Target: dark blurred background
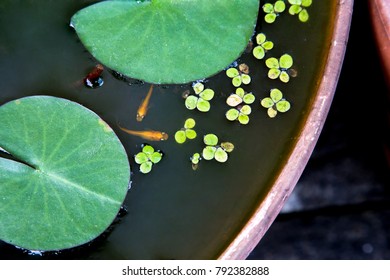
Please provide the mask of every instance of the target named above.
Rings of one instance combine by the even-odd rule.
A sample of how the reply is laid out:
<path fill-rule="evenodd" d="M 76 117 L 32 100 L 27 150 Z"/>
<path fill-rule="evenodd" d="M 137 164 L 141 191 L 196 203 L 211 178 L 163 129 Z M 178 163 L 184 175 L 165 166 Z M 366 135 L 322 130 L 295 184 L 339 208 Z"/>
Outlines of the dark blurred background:
<path fill-rule="evenodd" d="M 389 167 L 383 147 L 388 144 L 389 125 L 387 115 L 390 109 L 387 97 L 389 90 L 386 86 L 373 33 L 368 6 L 368 0 L 355 0 L 351 29 L 344 63 L 335 96 L 327 119 L 319 140 L 306 168 L 292 194 L 278 217 L 248 259 L 390 259 L 390 192 Z"/>

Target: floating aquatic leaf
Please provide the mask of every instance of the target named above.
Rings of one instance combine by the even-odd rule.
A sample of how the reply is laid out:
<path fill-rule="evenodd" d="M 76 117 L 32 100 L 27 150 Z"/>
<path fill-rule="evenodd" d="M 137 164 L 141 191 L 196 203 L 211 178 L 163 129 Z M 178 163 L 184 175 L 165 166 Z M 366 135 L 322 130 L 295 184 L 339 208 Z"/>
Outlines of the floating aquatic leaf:
<path fill-rule="evenodd" d="M 249 116 L 245 114 L 241 114 L 238 116 L 238 120 L 240 123 L 245 125 L 249 123 Z"/>
<path fill-rule="evenodd" d="M 135 162 L 140 165 L 140 172 L 145 174 L 149 173 L 152 169 L 153 165 L 161 161 L 163 154 L 161 151 L 155 151 L 155 149 L 150 145 L 146 144 L 142 146 L 142 151 L 135 155 Z"/>
<path fill-rule="evenodd" d="M 237 119 L 240 113 L 239 110 L 238 110 L 234 108 L 230 109 L 229 109 L 226 114 L 226 118 L 230 121 L 233 121 Z"/>
<path fill-rule="evenodd" d="M 180 144 L 184 143 L 185 142 L 187 138 L 186 133 L 186 131 L 182 130 L 180 130 L 176 132 L 174 136 L 176 142 Z"/>
<path fill-rule="evenodd" d="M 264 33 L 260 33 L 256 35 L 256 43 L 259 45 L 255 47 L 252 52 L 255 58 L 256 57 L 258 59 L 263 59 L 265 56 L 266 51 L 271 50 L 274 46 L 273 42 L 271 41 L 267 41 L 266 36 Z"/>
<path fill-rule="evenodd" d="M 218 138 L 215 134 L 208 134 L 204 136 L 204 140 L 203 138 L 205 144 L 210 146 L 214 146 L 218 144 L 219 139 Z"/>
<path fill-rule="evenodd" d="M 241 97 L 237 94 L 232 94 L 227 98 L 226 102 L 229 106 L 234 107 L 242 103 L 243 101 L 242 97 Z"/>
<path fill-rule="evenodd" d="M 287 83 L 290 79 L 288 72 L 292 66 L 293 64 L 293 58 L 288 54 L 283 54 L 279 59 L 279 60 L 273 57 L 270 58 L 266 60 L 266 66 L 271 69 L 269 69 L 268 76 L 271 79 L 276 79 L 278 78 L 283 82 Z"/>
<path fill-rule="evenodd" d="M 198 95 L 200 93 L 204 90 L 204 84 L 199 82 L 198 82 L 193 85 L 193 89 L 195 93 L 196 94 Z"/>
<path fill-rule="evenodd" d="M 288 111 L 289 110 L 291 106 L 289 102 L 285 100 L 282 100 L 276 103 L 276 107 L 277 111 L 282 112 L 283 112 L 283 113 Z"/>
<path fill-rule="evenodd" d="M 143 152 L 139 152 L 141 153 L 136 154 L 135 158 L 135 162 L 138 164 L 141 164 L 148 161 L 149 160 L 148 155 Z"/>
<path fill-rule="evenodd" d="M 249 104 L 250 104 L 254 103 L 255 99 L 255 97 L 252 93 L 248 93 L 244 95 L 243 99 L 244 103 Z"/>
<path fill-rule="evenodd" d="M 214 91 L 211 89 L 206 89 L 198 94 L 200 95 L 199 96 L 203 99 L 207 101 L 210 101 L 214 96 Z"/>
<path fill-rule="evenodd" d="M 200 154 L 198 153 L 194 153 L 192 157 L 190 158 L 192 163 L 197 165 L 200 161 L 201 159 Z"/>
<path fill-rule="evenodd" d="M 289 102 L 283 98 L 283 96 L 282 92 L 278 89 L 272 89 L 270 93 L 270 97 L 267 97 L 261 100 L 261 105 L 265 108 L 267 108 L 267 113 L 269 117 L 274 118 L 277 114 L 279 112 L 283 113 L 287 112 L 290 108 L 291 106 Z"/>
<path fill-rule="evenodd" d="M 161 161 L 162 157 L 162 153 L 158 151 L 153 153 L 149 156 L 150 161 L 154 164 L 155 164 Z"/>
<path fill-rule="evenodd" d="M 274 4 L 268 3 L 267 2 L 264 6 L 263 4 L 263 10 L 266 14 L 264 18 L 267 23 L 273 23 L 276 19 L 278 15 L 284 11 L 286 7 L 284 1 L 280 0 L 278 2 L 277 0 Z"/>
<path fill-rule="evenodd" d="M 127 193 L 130 176 L 130 169 L 126 152 L 113 131 L 99 116 L 79 104 L 60 98 L 45 96 L 32 96 L 9 102 L 0 107 L 0 146 L 12 155 L 11 159 L 0 156 L 0 195 L 2 216 L 0 214 L 0 239 L 8 243 L 30 250 L 58 250 L 73 247 L 91 241 L 107 229 L 117 215 Z"/>
<path fill-rule="evenodd" d="M 187 109 L 192 110 L 196 108 L 197 106 L 198 101 L 198 97 L 191 95 L 187 97 L 185 101 L 185 105 Z"/>
<path fill-rule="evenodd" d="M 195 130 L 191 129 L 186 129 L 185 132 L 186 139 L 187 138 L 191 140 L 196 138 L 197 136 L 197 134 Z"/>
<path fill-rule="evenodd" d="M 150 161 L 149 161 L 142 163 L 140 166 L 140 172 L 144 174 L 145 174 L 149 173 L 152 169 L 153 163 Z"/>
<path fill-rule="evenodd" d="M 175 133 L 175 139 L 177 143 L 181 144 L 185 142 L 187 138 L 190 139 L 195 139 L 197 135 L 196 131 L 193 129 L 191 128 L 194 128 L 196 124 L 195 120 L 191 118 L 187 118 L 184 124 L 184 127 Z"/>
<path fill-rule="evenodd" d="M 221 146 L 225 151 L 229 153 L 233 151 L 234 149 L 235 148 L 233 143 L 229 142 L 223 142 L 222 141 Z"/>
<path fill-rule="evenodd" d="M 185 121 L 184 126 L 184 128 L 189 129 L 191 129 L 195 127 L 196 123 L 194 119 L 193 118 L 189 118 Z"/>
<path fill-rule="evenodd" d="M 203 149 L 202 154 L 203 159 L 207 160 L 211 160 L 215 158 L 214 157 L 216 151 L 216 147 L 212 146 L 207 146 Z"/>
<path fill-rule="evenodd" d="M 228 155 L 226 151 L 220 147 L 218 147 L 215 152 L 214 157 L 216 161 L 223 163 L 227 161 L 228 157 Z"/>
<path fill-rule="evenodd" d="M 196 108 L 201 112 L 207 112 L 209 111 L 211 107 L 210 102 L 201 98 L 199 98 L 197 102 Z"/>
<path fill-rule="evenodd" d="M 307 22 L 309 19 L 309 14 L 306 8 L 307 8 L 312 5 L 312 0 L 288 0 L 288 2 L 292 5 L 289 9 L 289 13 L 292 15 L 298 15 L 299 20 L 302 22 Z"/>
<path fill-rule="evenodd" d="M 259 8 L 259 0 L 189 0 L 185 1 L 167 0 L 140 1 L 136 0 L 110 0 L 99 2 L 81 10 L 74 15 L 71 21 L 81 41 L 92 55 L 108 67 L 128 76 L 155 84 L 166 83 L 184 83 L 208 77 L 220 71 L 240 56 L 245 49 L 254 29 Z"/>

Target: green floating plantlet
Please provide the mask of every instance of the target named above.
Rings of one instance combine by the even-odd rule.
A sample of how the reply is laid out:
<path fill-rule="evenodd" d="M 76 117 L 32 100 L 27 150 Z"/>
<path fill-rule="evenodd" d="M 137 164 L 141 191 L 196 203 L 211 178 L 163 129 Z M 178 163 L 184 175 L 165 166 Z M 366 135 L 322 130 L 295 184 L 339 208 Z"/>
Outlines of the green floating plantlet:
<path fill-rule="evenodd" d="M 219 139 L 218 138 L 215 134 L 208 134 L 204 136 L 204 142 L 206 145 L 202 152 L 202 158 L 206 160 L 210 160 L 214 159 L 217 161 L 222 163 L 227 161 L 228 157 L 228 153 L 232 152 L 234 148 L 233 144 L 229 142 L 224 142 L 219 145 L 218 144 Z"/>
<path fill-rule="evenodd" d="M 288 70 L 292 67 L 293 63 L 293 58 L 288 54 L 283 54 L 279 59 L 279 60 L 273 57 L 270 58 L 265 61 L 266 65 L 269 69 L 268 76 L 271 79 L 275 79 L 279 78 L 282 82 L 287 83 L 290 79 L 290 75 L 288 74 Z"/>
<path fill-rule="evenodd" d="M 285 1 L 279 0 L 281 1 L 277 1 L 273 4 L 269 3 L 267 3 L 264 5 L 263 6 L 263 10 L 266 14 L 264 18 L 265 22 L 270 23 L 276 22 L 275 21 L 279 14 L 285 11 L 286 6 L 284 2 Z"/>
<path fill-rule="evenodd" d="M 142 151 L 137 154 L 136 154 L 134 158 L 136 163 L 140 165 L 140 172 L 144 174 L 148 173 L 152 170 L 153 164 L 156 164 L 162 160 L 163 154 L 161 151 L 155 151 L 155 149 L 151 146 L 147 144 L 146 144 L 142 146 Z"/>
<path fill-rule="evenodd" d="M 233 80 L 232 81 L 233 86 L 238 87 L 240 87 L 242 84 L 247 85 L 251 82 L 251 78 L 249 75 L 249 69 L 247 65 L 245 64 L 240 64 L 239 67 L 239 69 L 232 67 L 226 70 L 226 75 Z"/>
<path fill-rule="evenodd" d="M 272 89 L 270 92 L 270 97 L 267 97 L 261 100 L 261 104 L 263 107 L 268 109 L 267 113 L 270 118 L 274 118 L 277 114 L 279 112 L 283 113 L 288 111 L 291 107 L 290 103 L 286 100 L 283 97 L 283 96 L 282 92 L 278 89 Z"/>
<path fill-rule="evenodd" d="M 235 94 L 231 94 L 227 99 L 226 103 L 230 106 L 236 108 L 233 108 L 229 109 L 226 113 L 226 117 L 229 121 L 233 121 L 237 120 L 238 121 L 242 124 L 248 124 L 249 122 L 249 116 L 251 112 L 251 107 L 248 105 L 251 104 L 255 101 L 255 97 L 252 93 L 248 93 L 246 92 L 241 88 L 237 88 Z"/>
<path fill-rule="evenodd" d="M 264 33 L 260 33 L 256 35 L 256 43 L 259 45 L 255 47 L 252 52 L 255 58 L 259 59 L 263 59 L 265 57 L 265 53 L 269 50 L 270 50 L 274 47 L 274 43 L 271 41 L 267 41 L 266 36 Z"/>
<path fill-rule="evenodd" d="M 181 144 L 185 142 L 187 138 L 191 140 L 196 138 L 197 137 L 197 133 L 196 132 L 193 128 L 195 127 L 196 123 L 194 119 L 190 118 L 188 118 L 185 122 L 183 128 L 176 132 L 174 137 L 177 143 Z"/>
<path fill-rule="evenodd" d="M 252 34 L 256 23 L 259 7 L 259 0 L 188 0 L 184 1 L 170 0 L 109 0 L 100 1 L 77 12 L 71 19 L 71 24 L 75 29 L 81 41 L 89 52 L 98 60 L 106 66 L 127 76 L 156 84 L 167 84 L 186 83 L 211 76 L 225 68 L 233 61 L 238 58 L 245 49 Z"/>
<path fill-rule="evenodd" d="M 200 161 L 202 159 L 199 153 L 194 153 L 192 157 L 190 159 L 192 163 L 192 169 L 195 170 L 197 169 Z"/>
<path fill-rule="evenodd" d="M 201 112 L 207 112 L 210 110 L 211 106 L 209 101 L 214 97 L 214 92 L 213 90 L 208 88 L 204 90 L 204 86 L 202 83 L 198 82 L 193 85 L 193 89 L 196 95 L 190 95 L 186 97 L 185 104 L 186 108 L 190 110 L 198 109 Z"/>
<path fill-rule="evenodd" d="M 306 8 L 310 7 L 312 3 L 312 0 L 288 0 L 288 1 L 291 5 L 291 7 L 289 9 L 289 13 L 292 15 L 298 15 L 299 20 L 302 22 L 307 22 L 309 19 L 309 14 Z"/>

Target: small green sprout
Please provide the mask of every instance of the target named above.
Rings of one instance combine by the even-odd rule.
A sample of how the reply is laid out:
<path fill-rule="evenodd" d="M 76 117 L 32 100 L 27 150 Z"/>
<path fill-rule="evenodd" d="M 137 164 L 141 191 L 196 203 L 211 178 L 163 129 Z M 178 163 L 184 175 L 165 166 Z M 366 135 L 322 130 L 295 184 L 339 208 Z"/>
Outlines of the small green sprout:
<path fill-rule="evenodd" d="M 206 145 L 202 152 L 202 157 L 206 160 L 210 160 L 214 159 L 217 161 L 222 163 L 227 161 L 228 157 L 228 153 L 232 152 L 234 150 L 234 146 L 232 143 L 228 142 L 224 142 L 219 145 L 218 144 L 219 139 L 218 138 L 215 134 L 208 134 L 204 136 L 204 142 Z"/>
<path fill-rule="evenodd" d="M 248 93 L 246 92 L 241 88 L 237 88 L 235 93 L 230 95 L 227 99 L 226 103 L 230 106 L 236 108 L 232 108 L 228 110 L 226 114 L 226 118 L 230 121 L 234 121 L 236 120 L 240 122 L 242 124 L 248 124 L 249 122 L 249 116 L 251 112 L 251 108 L 249 105 L 253 103 L 255 101 L 255 97 L 252 93 Z"/>
<path fill-rule="evenodd" d="M 198 168 L 198 165 L 201 159 L 202 159 L 199 153 L 194 153 L 192 157 L 190 159 L 192 163 L 192 169 L 195 170 Z"/>
<path fill-rule="evenodd" d="M 291 106 L 289 102 L 283 98 L 283 94 L 280 90 L 275 88 L 270 91 L 270 97 L 267 97 L 261 100 L 261 104 L 263 107 L 268 109 L 267 113 L 270 118 L 274 118 L 277 114 L 279 112 L 283 113 L 288 111 L 289 110 Z"/>
<path fill-rule="evenodd" d="M 187 109 L 192 110 L 196 108 L 200 111 L 203 112 L 207 112 L 209 111 L 211 106 L 209 101 L 214 97 L 214 92 L 212 89 L 208 89 L 210 88 L 205 89 L 203 84 L 199 82 L 198 82 L 193 85 L 193 89 L 196 95 L 190 95 L 186 96 L 185 105 Z"/>
<path fill-rule="evenodd" d="M 142 145 L 142 151 L 135 155 L 135 162 L 140 165 L 140 172 L 144 174 L 145 174 L 149 173 L 152 169 L 153 164 L 156 164 L 162 160 L 163 154 L 161 151 L 155 151 L 155 149 L 151 146 L 147 144 Z"/>
<path fill-rule="evenodd" d="M 265 22 L 270 23 L 276 22 L 275 21 L 276 19 L 279 14 L 285 11 L 286 6 L 284 2 L 285 1 L 279 0 L 281 1 L 277 1 L 273 4 L 269 3 L 267 3 L 264 5 L 263 6 L 263 10 L 266 14 L 264 18 Z"/>
<path fill-rule="evenodd" d="M 274 47 L 274 43 L 271 41 L 267 41 L 266 36 L 264 33 L 260 33 L 256 35 L 256 41 L 258 45 L 258 46 L 255 47 L 252 52 L 255 58 L 259 59 L 263 59 L 265 57 L 265 53 L 269 50 L 270 50 Z"/>
<path fill-rule="evenodd" d="M 239 67 L 239 69 L 232 67 L 226 70 L 226 75 L 230 78 L 232 78 L 232 84 L 236 87 L 242 86 L 240 85 L 242 84 L 248 85 L 251 81 L 251 77 L 249 75 L 249 67 L 245 64 L 240 64 Z"/>
<path fill-rule="evenodd" d="M 302 22 L 307 22 L 309 19 L 309 14 L 306 8 L 307 8 L 312 5 L 312 0 L 288 0 L 288 1 L 291 5 L 291 7 L 289 9 L 289 13 L 292 15 L 298 15 L 299 20 Z"/>
<path fill-rule="evenodd" d="M 195 127 L 196 123 L 194 119 L 190 118 L 188 118 L 185 122 L 183 128 L 176 132 L 174 137 L 175 137 L 176 142 L 180 144 L 184 143 L 187 140 L 185 139 L 189 139 L 191 140 L 196 138 L 197 134 L 195 130 L 193 128 Z"/>
<path fill-rule="evenodd" d="M 289 69 L 292 67 L 293 63 L 293 58 L 288 54 L 283 54 L 279 59 L 279 60 L 273 57 L 270 58 L 266 60 L 266 66 L 270 69 L 268 73 L 268 77 L 271 79 L 275 79 L 279 78 L 282 82 L 286 83 L 290 81 L 290 76 L 288 73 Z"/>

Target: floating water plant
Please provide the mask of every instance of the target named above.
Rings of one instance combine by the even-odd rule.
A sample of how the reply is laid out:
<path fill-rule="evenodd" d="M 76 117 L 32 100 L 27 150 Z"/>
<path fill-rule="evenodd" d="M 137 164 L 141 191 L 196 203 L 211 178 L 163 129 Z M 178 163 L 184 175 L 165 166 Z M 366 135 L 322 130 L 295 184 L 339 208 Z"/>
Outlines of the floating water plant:
<path fill-rule="evenodd" d="M 230 78 L 232 78 L 232 84 L 236 87 L 238 87 L 242 85 L 243 84 L 247 85 L 251 82 L 251 78 L 249 75 L 249 67 L 245 64 L 240 64 L 238 67 L 238 69 L 234 67 L 232 67 L 226 70 L 226 75 Z"/>
<path fill-rule="evenodd" d="M 197 170 L 198 166 L 199 163 L 202 158 L 201 157 L 199 153 L 194 153 L 190 159 L 192 164 L 192 168 L 193 170 Z"/>
<path fill-rule="evenodd" d="M 89 52 L 99 61 L 106 66 L 129 77 L 155 84 L 182 84 L 208 77 L 217 73 L 237 59 L 245 49 L 253 33 L 259 9 L 259 0 L 189 0 L 185 1 L 169 0 L 109 0 L 96 3 L 77 12 L 71 19 L 71 24 L 75 29 L 81 41 Z M 194 44 L 194 38 L 198 39 Z"/>
<path fill-rule="evenodd" d="M 214 92 L 212 89 L 208 89 L 210 88 L 205 89 L 203 84 L 199 82 L 198 82 L 193 85 L 193 89 L 195 93 L 195 95 L 189 95 L 186 97 L 185 104 L 186 108 L 190 110 L 194 110 L 196 107 L 199 111 L 203 112 L 207 112 L 210 110 L 211 106 L 209 101 L 214 97 Z"/>
<path fill-rule="evenodd" d="M 307 22 L 309 19 L 309 14 L 306 8 L 307 8 L 312 5 L 312 0 L 288 0 L 288 1 L 291 5 L 289 9 L 289 13 L 292 15 L 298 15 L 299 20 L 302 22 Z"/>
<path fill-rule="evenodd" d="M 145 174 L 149 173 L 152 169 L 153 165 L 156 164 L 162 160 L 163 154 L 160 150 L 156 151 L 155 150 L 151 145 L 145 144 L 142 147 L 142 151 L 135 155 L 135 162 L 140 165 L 140 172 Z"/>
<path fill-rule="evenodd" d="M 268 77 L 271 79 L 275 79 L 279 78 L 282 82 L 287 83 L 290 79 L 290 75 L 288 74 L 288 70 L 292 67 L 293 63 L 293 58 L 288 54 L 283 54 L 279 59 L 272 57 L 267 59 L 265 63 L 267 64 L 265 65 L 269 68 Z"/>
<path fill-rule="evenodd" d="M 219 145 L 218 144 L 219 140 L 217 136 L 214 134 L 208 134 L 203 137 L 204 144 L 207 146 L 203 149 L 202 154 L 202 158 L 206 160 L 210 160 L 214 159 L 217 161 L 222 163 L 227 161 L 228 157 L 228 153 L 232 152 L 234 148 L 233 144 L 229 142 L 224 142 Z"/>
<path fill-rule="evenodd" d="M 248 124 L 249 122 L 249 116 L 251 112 L 252 111 L 250 106 L 249 105 L 253 103 L 255 101 L 255 97 L 252 93 L 248 93 L 246 92 L 241 88 L 237 88 L 235 93 L 230 95 L 227 99 L 226 103 L 230 106 L 236 108 L 232 108 L 228 110 L 226 114 L 226 118 L 230 121 L 234 121 L 236 120 L 240 122 L 242 124 Z"/>
<path fill-rule="evenodd" d="M 47 96 L 31 96 L 6 103 L 0 107 L 0 145 L 7 154 L 4 158 L 0 152 L 0 198 L 1 202 L 0 229 L 0 240 L 26 249 L 41 251 L 65 249 L 87 243 L 101 234 L 109 227 L 118 213 L 127 193 L 130 176 L 130 168 L 126 152 L 113 130 L 95 113 L 76 103 L 65 99 Z"/>
<path fill-rule="evenodd" d="M 185 122 L 183 128 L 176 132 L 174 137 L 175 137 L 176 142 L 180 144 L 184 143 L 187 139 L 190 139 L 191 140 L 196 138 L 197 134 L 195 130 L 193 128 L 195 127 L 196 123 L 194 119 L 190 118 L 188 118 Z"/>
<path fill-rule="evenodd" d="M 274 43 L 272 41 L 268 41 L 265 34 L 264 33 L 260 33 L 256 35 L 256 42 L 258 46 L 255 47 L 252 51 L 253 54 L 255 58 L 259 59 L 263 59 L 265 57 L 265 53 L 269 50 L 270 50 L 274 47 Z"/>
<path fill-rule="evenodd" d="M 266 14 L 264 18 L 265 22 L 270 23 L 276 22 L 275 21 L 279 14 L 285 11 L 286 7 L 285 2 L 281 0 L 279 1 L 277 1 L 273 4 L 269 3 L 264 4 L 263 6 L 263 10 Z"/>
<path fill-rule="evenodd" d="M 280 90 L 275 88 L 270 91 L 270 97 L 267 97 L 261 100 L 261 104 L 263 107 L 268 109 L 267 113 L 270 118 L 274 118 L 277 114 L 279 112 L 283 113 L 288 111 L 289 110 L 291 106 L 289 102 L 283 98 L 283 94 Z"/>

